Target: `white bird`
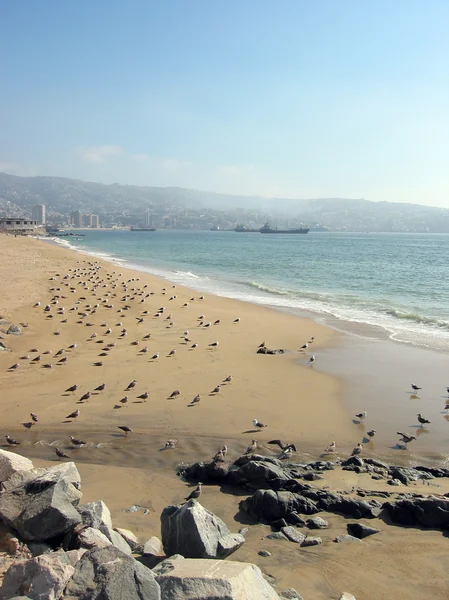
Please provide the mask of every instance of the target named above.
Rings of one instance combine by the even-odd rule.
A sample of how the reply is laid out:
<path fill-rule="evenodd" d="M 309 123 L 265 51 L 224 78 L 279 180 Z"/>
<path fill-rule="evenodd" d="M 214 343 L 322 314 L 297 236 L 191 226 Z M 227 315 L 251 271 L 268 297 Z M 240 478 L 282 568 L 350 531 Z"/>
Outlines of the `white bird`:
<path fill-rule="evenodd" d="M 334 441 L 333 440 L 325 450 L 326 453 L 334 453 L 336 449 L 336 442 Z"/>
<path fill-rule="evenodd" d="M 353 450 L 351 454 L 353 456 L 360 454 L 363 448 L 363 447 L 362 443 L 359 442 L 355 448 Z"/>
<path fill-rule="evenodd" d="M 267 427 L 267 426 L 259 421 L 255 418 L 252 421 L 253 426 L 260 430 L 261 429 Z"/>
<path fill-rule="evenodd" d="M 315 361 L 316 360 L 315 355 L 312 355 L 307 362 L 307 364 L 313 364 Z"/>

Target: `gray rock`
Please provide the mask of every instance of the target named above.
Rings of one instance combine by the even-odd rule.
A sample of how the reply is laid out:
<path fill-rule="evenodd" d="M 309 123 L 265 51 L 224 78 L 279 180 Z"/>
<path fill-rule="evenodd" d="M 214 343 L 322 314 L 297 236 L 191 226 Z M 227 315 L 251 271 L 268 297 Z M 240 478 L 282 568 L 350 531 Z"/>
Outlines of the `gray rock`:
<path fill-rule="evenodd" d="M 246 539 L 241 534 L 231 534 L 223 521 L 201 506 L 198 501 L 192 500 L 181 506 L 169 506 L 164 509 L 161 515 L 161 527 L 163 548 L 167 556 L 178 553 L 188 558 L 224 558 L 242 546 Z"/>
<path fill-rule="evenodd" d="M 315 518 L 308 519 L 306 523 L 309 528 L 312 529 L 324 529 L 329 527 L 329 523 L 325 520 L 320 517 L 313 517 Z"/>
<path fill-rule="evenodd" d="M 278 532 L 273 532 L 267 535 L 266 537 L 267 539 L 276 540 L 282 540 L 286 541 L 288 538 L 280 531 Z"/>
<path fill-rule="evenodd" d="M 291 541 L 297 543 L 302 544 L 306 538 L 306 535 L 304 534 L 295 527 L 293 526 L 282 527 L 281 532 Z"/>
<path fill-rule="evenodd" d="M 433 496 L 418 498 L 406 498 L 390 503 L 384 505 L 392 521 L 407 526 L 424 527 L 441 529 L 445 530 L 449 528 L 449 498 Z"/>
<path fill-rule="evenodd" d="M 78 511 L 82 518 L 83 523 L 88 526 L 101 531 L 103 526 L 112 529 L 112 520 L 110 511 L 103 501 L 99 500 L 94 502 L 78 505 Z"/>
<path fill-rule="evenodd" d="M 12 335 L 19 335 L 22 333 L 22 329 L 17 325 L 14 324 L 10 325 L 10 326 L 6 332 L 7 334 Z"/>
<path fill-rule="evenodd" d="M 365 525 L 361 523 L 350 523 L 346 525 L 349 534 L 360 539 L 362 539 L 369 536 L 379 532 L 379 530 L 375 528 Z"/>
<path fill-rule="evenodd" d="M 53 552 L 53 548 L 47 544 L 44 543 L 28 542 L 27 546 L 33 557 L 36 557 L 41 555 L 44 554 Z"/>
<path fill-rule="evenodd" d="M 313 546 L 322 544 L 322 538 L 318 537 L 307 536 L 300 546 L 304 547 Z"/>
<path fill-rule="evenodd" d="M 351 594 L 347 592 L 343 592 L 339 599 L 340 600 L 356 600 L 356 598 Z"/>
<path fill-rule="evenodd" d="M 64 600 L 161 600 L 160 589 L 151 570 L 147 568 L 129 556 L 123 553 L 113 546 L 103 548 L 95 548 L 85 553 L 77 564 L 72 578 L 65 589 Z"/>
<path fill-rule="evenodd" d="M 268 551 L 264 550 L 260 550 L 258 553 L 258 555 L 264 557 L 268 557 L 272 555 L 272 553 Z"/>
<path fill-rule="evenodd" d="M 391 485 L 392 486 L 400 486 L 403 484 L 397 479 L 389 479 L 388 481 L 387 479 L 387 484 Z"/>
<path fill-rule="evenodd" d="M 112 545 L 112 543 L 102 532 L 97 529 L 91 527 L 87 527 L 80 531 L 77 535 L 78 542 L 81 548 L 89 549 L 96 548 L 103 548 Z"/>
<path fill-rule="evenodd" d="M 280 597 L 283 599 L 288 600 L 303 600 L 302 596 L 293 588 L 288 588 L 280 593 Z"/>
<path fill-rule="evenodd" d="M 27 590 L 28 597 L 34 600 L 55 600 L 62 598 L 64 589 L 75 571 L 74 567 L 65 559 L 63 555 L 49 554 L 46 554 L 24 561 L 18 561 L 9 568 L 5 575 L 2 586 L 0 590 L 0 600 L 8 600 L 22 593 L 23 590 Z"/>
<path fill-rule="evenodd" d="M 7 524 L 15 529 L 25 541 L 45 541 L 68 532 L 81 522 L 81 518 L 75 507 L 82 495 L 75 487 L 63 479 L 53 484 L 34 486 L 33 480 L 27 485 L 8 492 L 3 492 L 0 497 L 0 516 Z"/>
<path fill-rule="evenodd" d="M 259 568 L 255 565 L 231 561 L 206 560 L 202 559 L 196 560 L 185 559 L 180 561 L 173 561 L 172 569 L 163 574 L 156 575 L 156 579 L 160 586 L 162 598 L 170 600 L 279 600 L 279 596 L 264 578 Z"/>
<path fill-rule="evenodd" d="M 49 468 L 42 468 L 16 472 L 7 479 L 2 485 L 2 490 L 6 491 L 17 490 L 26 487 L 27 491 L 47 488 L 57 482 L 63 480 L 78 490 L 80 490 L 81 484 L 81 479 L 78 470 L 73 462 L 61 463 Z"/>
<path fill-rule="evenodd" d="M 13 474 L 19 471 L 29 471 L 35 468 L 34 467 L 33 463 L 27 458 L 15 453 L 0 449 L 0 483 L 2 483 L 9 479 Z"/>
<path fill-rule="evenodd" d="M 244 536 L 248 533 L 249 529 L 248 527 L 243 527 L 245 528 L 241 528 L 238 533 L 239 533 Z"/>
<path fill-rule="evenodd" d="M 114 532 L 115 531 L 120 534 L 130 547 L 133 552 L 141 550 L 141 545 L 133 532 L 129 530 L 121 528 L 114 528 Z"/>
<path fill-rule="evenodd" d="M 151 556 L 161 556 L 164 552 L 162 543 L 158 537 L 153 536 L 144 544 L 143 549 L 143 554 Z"/>
<path fill-rule="evenodd" d="M 356 541 L 360 541 L 360 539 L 351 535 L 345 534 L 344 535 L 340 535 L 335 538 L 334 541 L 334 542 L 338 543 Z"/>
<path fill-rule="evenodd" d="M 412 482 L 415 482 L 421 479 L 432 479 L 433 477 L 432 473 L 423 472 L 413 468 L 407 468 L 394 466 L 389 468 L 389 473 L 392 479 L 399 480 L 402 484 L 407 485 Z"/>

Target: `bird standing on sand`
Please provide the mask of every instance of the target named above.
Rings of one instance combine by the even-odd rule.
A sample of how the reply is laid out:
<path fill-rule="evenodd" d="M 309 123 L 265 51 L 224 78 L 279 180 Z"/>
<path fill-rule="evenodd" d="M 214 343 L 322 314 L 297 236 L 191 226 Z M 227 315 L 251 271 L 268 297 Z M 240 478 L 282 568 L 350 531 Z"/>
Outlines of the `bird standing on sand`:
<path fill-rule="evenodd" d="M 138 381 L 134 380 L 133 381 L 129 383 L 125 391 L 129 391 L 130 389 L 134 388 L 137 382 Z"/>
<path fill-rule="evenodd" d="M 418 420 L 421 425 L 430 424 L 431 422 L 425 418 L 423 417 L 421 413 L 418 413 L 417 416 Z"/>
<path fill-rule="evenodd" d="M 372 429 L 373 430 L 367 431 L 367 435 L 372 439 L 376 434 L 376 430 Z"/>
<path fill-rule="evenodd" d="M 78 408 L 77 410 L 69 414 L 66 418 L 67 419 L 75 419 L 79 416 L 80 412 L 80 411 Z"/>
<path fill-rule="evenodd" d="M 334 441 L 333 440 L 325 450 L 326 453 L 334 453 L 336 449 L 336 442 Z"/>
<path fill-rule="evenodd" d="M 79 402 L 81 402 L 88 401 L 91 396 L 91 395 L 90 391 L 88 391 L 80 398 Z"/>
<path fill-rule="evenodd" d="M 15 370 L 20 367 L 19 363 L 17 363 L 13 364 L 11 367 L 10 366 L 8 370 Z"/>
<path fill-rule="evenodd" d="M 244 453 L 245 455 L 252 454 L 257 450 L 257 440 L 253 439 L 252 442 L 248 447 Z"/>
<path fill-rule="evenodd" d="M 415 394 L 419 392 L 422 388 L 418 386 L 413 383 L 412 382 L 411 387 L 412 389 Z"/>
<path fill-rule="evenodd" d="M 124 405 L 128 403 L 128 396 L 127 396 L 123 397 L 123 398 L 119 400 L 120 403 Z"/>
<path fill-rule="evenodd" d="M 191 492 L 189 496 L 184 499 L 187 501 L 192 500 L 196 500 L 201 496 L 202 490 L 202 483 L 200 482 L 198 482 L 197 488 Z"/>
<path fill-rule="evenodd" d="M 157 360 L 159 357 L 159 352 L 157 352 L 150 358 L 153 360 Z"/>
<path fill-rule="evenodd" d="M 95 388 L 94 391 L 96 391 L 103 392 L 106 387 L 106 385 L 107 384 L 103 383 L 102 384 Z"/>
<path fill-rule="evenodd" d="M 137 398 L 145 401 L 146 400 L 148 399 L 149 395 L 149 393 L 148 392 L 144 392 L 144 393 L 138 396 Z"/>
<path fill-rule="evenodd" d="M 81 446 L 86 445 L 86 442 L 75 438 L 71 435 L 69 436 L 73 445 L 81 447 Z"/>
<path fill-rule="evenodd" d="M 315 355 L 312 355 L 307 362 L 307 364 L 313 364 L 315 361 L 316 360 Z"/>
<path fill-rule="evenodd" d="M 6 440 L 9 445 L 20 445 L 20 442 L 12 438 L 7 434 L 6 433 L 5 438 Z"/>
<path fill-rule="evenodd" d="M 217 341 L 214 342 L 209 344 L 209 347 L 215 347 L 215 348 L 219 346 L 219 342 Z"/>
<path fill-rule="evenodd" d="M 170 399 L 177 397 L 179 394 L 180 396 L 180 391 L 178 390 L 174 390 L 169 396 Z"/>
<path fill-rule="evenodd" d="M 197 394 L 192 400 L 190 404 L 192 405 L 196 405 L 200 403 L 201 398 L 200 394 Z"/>
<path fill-rule="evenodd" d="M 239 317 L 235 319 L 234 319 L 233 323 L 237 323 L 240 322 L 240 317 Z"/>
<path fill-rule="evenodd" d="M 357 414 L 354 416 L 360 420 L 361 420 L 365 419 L 367 416 L 367 412 L 365 411 L 362 412 Z"/>
<path fill-rule="evenodd" d="M 308 343 L 303 344 L 300 348 L 300 352 L 301 350 L 303 351 L 307 350 L 308 346 Z"/>
<path fill-rule="evenodd" d="M 171 448 L 175 448 L 177 443 L 177 439 L 170 439 L 166 441 L 165 445 L 165 449 Z"/>
<path fill-rule="evenodd" d="M 230 375 L 226 377 L 223 382 L 226 383 L 230 383 L 232 380 L 232 375 Z"/>
<path fill-rule="evenodd" d="M 221 386 L 219 385 L 217 385 L 212 391 L 211 393 L 214 394 L 216 394 L 220 392 L 221 390 Z"/>
<path fill-rule="evenodd" d="M 60 458 L 65 458 L 70 459 L 70 457 L 62 451 L 56 447 L 55 448 L 55 452 L 59 459 L 60 460 L 62 459 Z"/>
<path fill-rule="evenodd" d="M 351 456 L 355 456 L 360 454 L 363 448 L 363 447 L 362 443 L 359 442 L 355 448 L 353 450 L 351 454 Z"/>
<path fill-rule="evenodd" d="M 30 413 L 30 417 L 34 423 L 37 423 L 38 422 L 38 418 L 36 414 L 32 412 Z"/>
<path fill-rule="evenodd" d="M 168 354 L 167 356 L 170 357 L 174 356 L 176 353 L 176 349 L 172 349 Z"/>
<path fill-rule="evenodd" d="M 259 431 L 263 428 L 267 427 L 267 426 L 259 421 L 255 418 L 252 421 L 253 426 L 257 428 Z"/>
<path fill-rule="evenodd" d="M 21 424 L 27 429 L 31 429 L 33 427 L 34 423 L 33 421 L 29 422 L 25 422 Z"/>
<path fill-rule="evenodd" d="M 124 432 L 125 432 L 125 435 L 128 436 L 128 433 L 133 433 L 133 430 L 127 426 L 117 426 L 118 428 Z"/>

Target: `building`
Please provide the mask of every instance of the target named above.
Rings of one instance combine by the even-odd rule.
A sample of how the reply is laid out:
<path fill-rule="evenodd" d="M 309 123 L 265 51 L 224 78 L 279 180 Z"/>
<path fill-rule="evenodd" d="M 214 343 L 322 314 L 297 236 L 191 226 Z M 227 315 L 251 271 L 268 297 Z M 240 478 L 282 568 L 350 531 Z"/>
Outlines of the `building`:
<path fill-rule="evenodd" d="M 37 221 L 33 220 L 17 218 L 0 218 L 0 231 L 22 232 L 27 232 L 31 231 L 38 226 Z"/>
<path fill-rule="evenodd" d="M 94 228 L 98 228 L 99 226 L 99 216 L 97 215 L 91 215 L 91 227 Z"/>
<path fill-rule="evenodd" d="M 150 210 L 147 210 L 145 214 L 145 227 L 149 227 L 148 228 L 153 226 L 153 219 L 152 214 Z"/>
<path fill-rule="evenodd" d="M 75 211 L 70 212 L 70 224 L 77 228 L 82 226 L 82 216 L 81 212 L 79 210 Z"/>
<path fill-rule="evenodd" d="M 42 204 L 39 204 L 32 207 L 32 220 L 37 222 L 39 226 L 45 226 L 46 224 L 46 206 Z"/>
<path fill-rule="evenodd" d="M 92 215 L 90 214 L 86 214 L 82 216 L 82 223 L 83 227 L 88 227 L 89 229 L 92 225 Z"/>

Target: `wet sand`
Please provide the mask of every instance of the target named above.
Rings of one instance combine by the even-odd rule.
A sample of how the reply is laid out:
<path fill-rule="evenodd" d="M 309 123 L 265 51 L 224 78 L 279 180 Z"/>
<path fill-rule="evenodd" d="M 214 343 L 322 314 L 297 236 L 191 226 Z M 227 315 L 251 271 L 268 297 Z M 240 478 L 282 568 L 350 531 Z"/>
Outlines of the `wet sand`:
<path fill-rule="evenodd" d="M 254 437 L 260 442 L 262 454 L 277 454 L 266 442 L 278 438 L 296 442 L 300 459 L 318 456 L 331 440 L 337 440 L 338 454 L 347 455 L 361 437 L 341 399 L 338 380 L 305 365 L 308 355 L 302 357 L 296 350 L 313 335 L 317 360 L 337 350 L 335 332 L 312 322 L 263 307 L 212 296 L 198 301 L 199 294 L 155 277 L 99 261 L 101 278 L 115 271 L 113 276 L 128 282 L 128 293 L 145 285 L 155 293 L 140 304 L 141 296 L 121 302 L 123 287 L 87 289 L 76 280 L 62 280 L 63 275 L 92 261 L 89 257 L 37 240 L 0 236 L 0 275 L 3 285 L 0 294 L 0 316 L 10 322 L 27 324 L 21 336 L 1 335 L 10 352 L 0 352 L 2 431 L 20 440 L 19 452 L 33 459 L 36 465 L 55 464 L 54 445 L 62 448 L 76 463 L 82 476 L 84 501 L 102 498 L 112 510 L 115 525 L 132 529 L 142 541 L 159 533 L 159 514 L 166 505 L 180 502 L 188 493 L 188 486 L 175 475 L 177 464 L 211 458 L 223 443 L 228 443 L 230 460 L 239 457 Z M 425 532 L 377 524 L 382 533 L 360 543 L 337 545 L 330 540 L 345 531 L 345 519 L 329 514 L 330 530 L 322 532 L 324 546 L 299 550 L 293 543 L 262 540 L 270 528 L 260 525 L 251 526 L 245 544 L 232 558 L 256 563 L 283 588 L 293 586 L 309 600 L 338 597 L 344 589 L 366 599 L 399 597 L 408 599 L 448 597 L 443 558 L 447 542 L 440 532 Z M 202 504 L 223 518 L 234 532 L 246 522 L 237 507 L 242 497 L 210 485 L 204 492 Z M 336 471 L 326 475 L 325 484 L 344 488 L 356 474 Z M 280 356 L 258 356 L 255 349 L 264 340 L 269 348 L 284 348 L 290 351 Z M 81 395 L 106 382 L 106 389 L 80 404 Z M 36 412 L 40 421 L 28 431 L 20 425 L 30 420 L 29 413 Z M 148 514 L 123 512 L 135 503 L 149 508 Z M 217 394 L 209 393 L 231 373 L 234 379 Z M 71 447 L 69 434 L 88 442 L 83 448 Z M 252 430 L 253 417 L 269 425 L 258 433 Z M 61 296 L 48 314 L 42 310 L 54 295 Z M 116 426 L 125 424 L 135 431 L 127 439 Z M 200 314 L 211 324 L 219 318 L 221 324 L 198 328 Z M 169 437 L 178 440 L 176 449 L 161 450 Z M 96 303 L 102 304 L 95 313 L 82 318 L 80 314 Z M 61 348 L 68 363 L 58 365 L 54 355 Z M 273 556 L 263 559 L 256 554 L 261 549 L 271 550 Z M 79 418 L 67 422 L 66 415 L 79 408 Z M 29 351 L 37 347 L 42 360 L 35 365 L 30 362 L 38 353 Z M 202 398 L 198 406 L 188 406 L 198 392 Z M 63 391 L 76 382 L 80 388 L 73 394 Z M 109 343 L 117 344 L 103 357 L 98 357 Z M 130 393 L 124 389 L 134 378 L 138 382 Z M 115 408 L 126 394 L 130 398 L 126 406 Z M 153 316 L 160 306 L 167 307 L 162 317 Z M 186 329 L 192 342 L 184 343 L 181 337 Z M 182 392 L 175 399 L 167 399 L 176 388 Z M 145 402 L 136 398 L 146 391 L 150 395 Z M 107 291 L 118 295 L 101 302 Z M 65 306 L 65 315 L 57 315 L 57 307 Z M 208 345 L 217 339 L 221 343 L 217 349 Z M 429 569 L 426 577 L 419 576 L 422 568 Z M 19 369 L 7 371 L 16 361 Z M 125 326 L 127 337 L 118 337 Z M 117 313 L 128 303 L 131 309 Z M 147 344 L 148 353 L 138 352 Z M 159 351 L 158 360 L 149 358 Z M 189 349 L 194 341 L 199 348 Z M 142 340 L 150 332 L 151 340 Z M 76 349 L 67 348 L 76 341 Z"/>

